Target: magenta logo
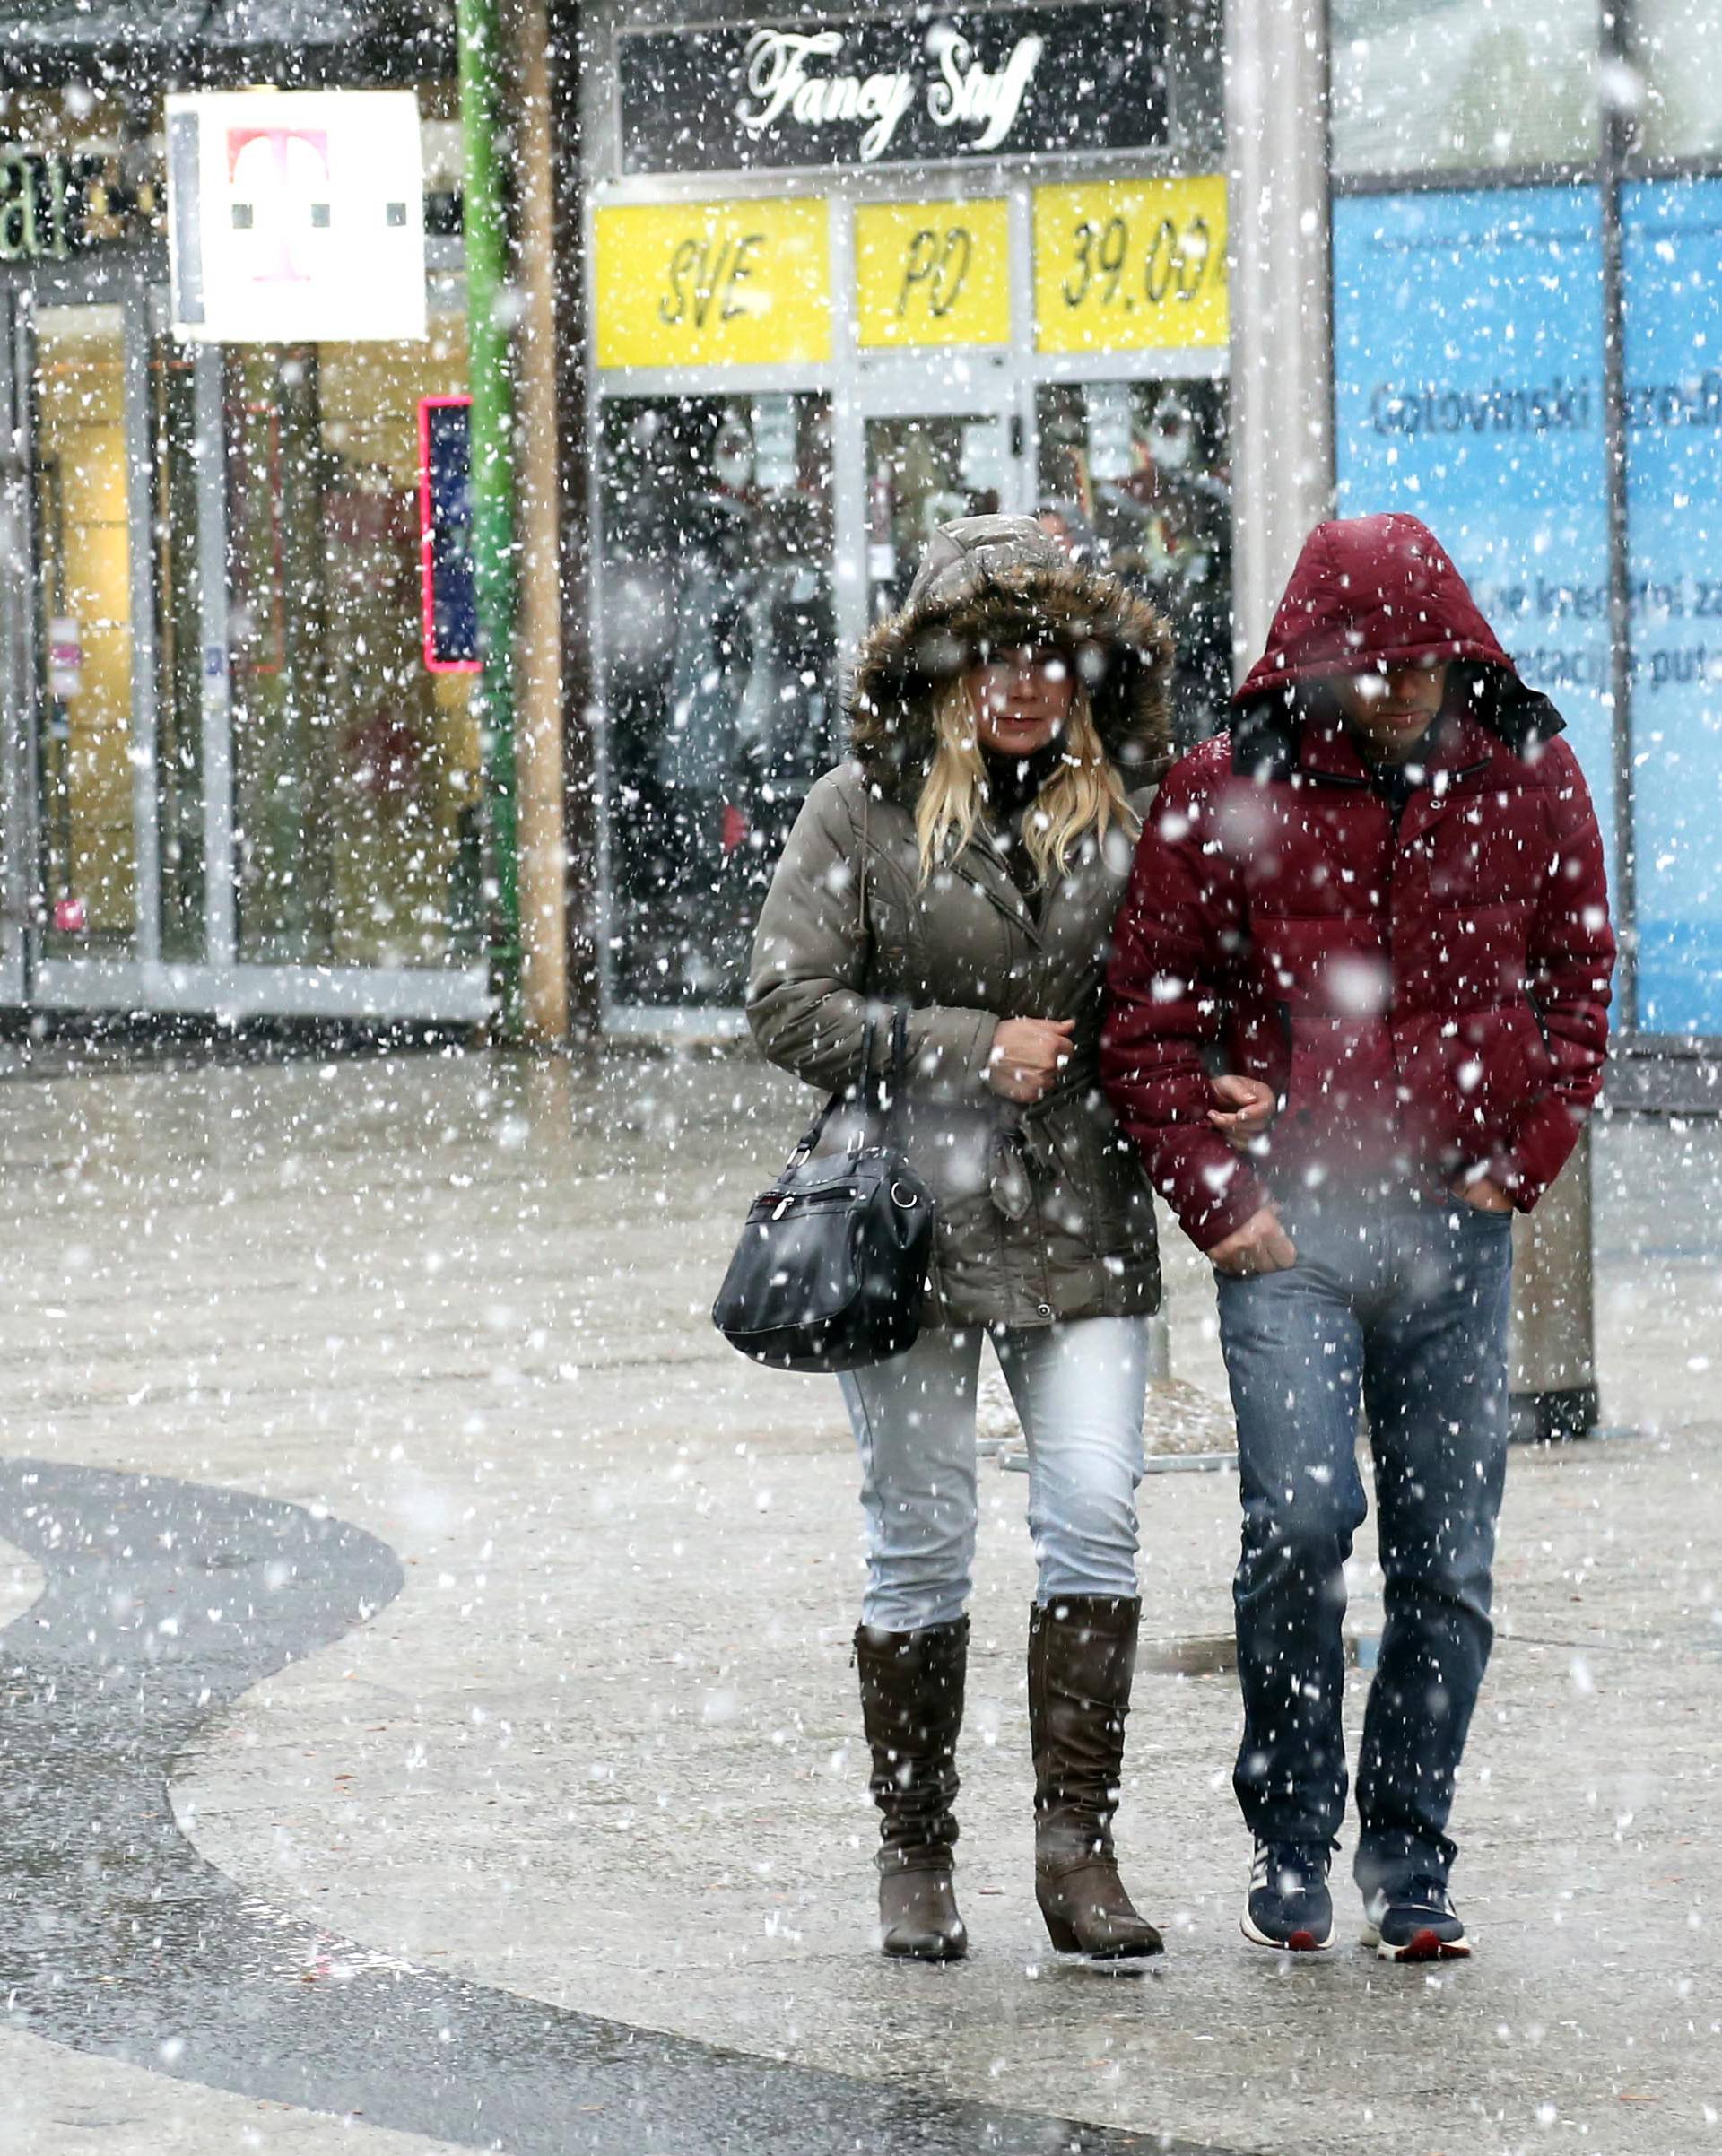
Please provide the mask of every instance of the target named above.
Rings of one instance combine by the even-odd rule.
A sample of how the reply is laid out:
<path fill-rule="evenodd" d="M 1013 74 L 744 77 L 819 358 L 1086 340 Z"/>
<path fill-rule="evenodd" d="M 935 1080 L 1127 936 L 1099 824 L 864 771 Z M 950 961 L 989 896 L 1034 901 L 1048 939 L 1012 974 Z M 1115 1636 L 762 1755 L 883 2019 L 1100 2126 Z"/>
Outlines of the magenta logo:
<path fill-rule="evenodd" d="M 263 124 L 231 127 L 226 131 L 228 178 L 234 230 L 253 234 L 257 283 L 311 283 L 313 272 L 300 264 L 296 249 L 305 233 L 328 230 L 332 217 L 329 139 L 326 129 Z"/>

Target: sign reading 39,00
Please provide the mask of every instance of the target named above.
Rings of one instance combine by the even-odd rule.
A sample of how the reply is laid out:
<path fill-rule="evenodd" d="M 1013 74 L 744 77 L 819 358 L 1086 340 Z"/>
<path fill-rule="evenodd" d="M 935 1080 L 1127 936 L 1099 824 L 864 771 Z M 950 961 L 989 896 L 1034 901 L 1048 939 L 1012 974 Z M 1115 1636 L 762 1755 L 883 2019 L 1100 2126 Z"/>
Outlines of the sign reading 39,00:
<path fill-rule="evenodd" d="M 1190 178 L 1049 187 L 1037 189 L 1034 204 L 1037 349 L 1053 353 L 1224 345 L 1229 336 L 1225 180 L 1219 175 Z"/>

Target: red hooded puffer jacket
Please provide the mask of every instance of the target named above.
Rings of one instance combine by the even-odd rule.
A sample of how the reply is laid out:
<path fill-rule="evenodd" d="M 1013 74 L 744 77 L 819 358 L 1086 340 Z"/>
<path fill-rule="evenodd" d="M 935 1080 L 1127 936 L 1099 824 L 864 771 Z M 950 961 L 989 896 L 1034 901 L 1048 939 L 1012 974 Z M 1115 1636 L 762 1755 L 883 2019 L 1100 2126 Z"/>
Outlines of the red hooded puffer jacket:
<path fill-rule="evenodd" d="M 1209 1249 L 1314 1167 L 1344 1176 L 1442 1177 L 1478 1163 L 1527 1212 L 1562 1167 L 1601 1082 L 1613 956 L 1600 834 L 1583 778 L 1548 702 L 1524 687 L 1434 536 L 1414 517 L 1385 516 L 1322 525 L 1309 538 L 1274 621 L 1266 654 L 1238 693 L 1235 727 L 1182 758 L 1161 787 L 1116 932 L 1101 1067 L 1114 1108 L 1193 1240 Z M 1300 684 L 1421 658 L 1455 658 L 1422 787 L 1395 824 L 1341 718 Z M 1267 1080 L 1283 1098 L 1260 1178 L 1210 1126 L 1207 1065 L 1217 1055 L 1222 1068 Z"/>

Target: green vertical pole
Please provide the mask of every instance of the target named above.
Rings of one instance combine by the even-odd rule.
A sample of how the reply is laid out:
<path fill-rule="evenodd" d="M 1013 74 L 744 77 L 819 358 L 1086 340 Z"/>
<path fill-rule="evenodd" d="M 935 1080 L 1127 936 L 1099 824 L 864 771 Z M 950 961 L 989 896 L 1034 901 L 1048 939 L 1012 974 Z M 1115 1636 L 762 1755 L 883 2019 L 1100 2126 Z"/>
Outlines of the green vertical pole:
<path fill-rule="evenodd" d="M 512 656 L 515 606 L 513 423 L 510 337 L 504 304 L 509 258 L 506 209 L 497 138 L 503 56 L 496 0 L 456 0 L 464 166 L 463 212 L 468 300 L 472 543 L 482 674 L 477 676 L 494 898 L 491 957 L 504 1037 L 517 1038 L 521 1026 L 521 931 L 517 865 L 517 800 Z"/>

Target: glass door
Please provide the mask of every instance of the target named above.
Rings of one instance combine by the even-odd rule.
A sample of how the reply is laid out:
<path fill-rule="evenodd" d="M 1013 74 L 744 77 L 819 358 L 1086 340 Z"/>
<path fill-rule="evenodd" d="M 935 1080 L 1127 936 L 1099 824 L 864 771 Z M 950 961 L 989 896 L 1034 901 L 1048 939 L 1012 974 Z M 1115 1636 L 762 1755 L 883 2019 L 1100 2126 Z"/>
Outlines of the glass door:
<path fill-rule="evenodd" d="M 727 396 L 611 396 L 602 405 L 599 474 L 603 519 L 604 776 L 609 996 L 624 1007 L 658 1012 L 742 1005 L 754 921 L 783 844 L 810 787 L 838 754 L 832 561 L 831 402 L 822 395 L 762 392 Z"/>
<path fill-rule="evenodd" d="M 926 543 L 940 525 L 967 517 L 1016 509 L 1020 491 L 1011 415 L 998 412 L 879 413 L 864 422 L 863 457 L 866 489 L 866 577 L 869 621 L 879 621 L 902 604 Z"/>
<path fill-rule="evenodd" d="M 40 961 L 30 993 L 54 1003 L 146 1002 L 141 969 L 160 958 L 194 964 L 205 955 L 205 849 L 196 428 L 187 359 L 152 324 L 144 284 L 135 276 L 14 286 L 0 296 L 8 321 L 6 386 L 13 448 L 0 483 L 0 639 L 4 640 L 6 936 L 18 953 L 7 995 L 22 1001 L 26 960 Z"/>
<path fill-rule="evenodd" d="M 466 366 L 464 287 L 444 278 L 431 284 L 429 334 L 422 343 L 228 346 L 219 359 L 219 415 L 226 486 L 215 514 L 224 528 L 238 960 L 246 964 L 402 975 L 390 992 L 410 1006 L 417 976 L 483 968 L 484 940 L 481 749 L 469 663 L 440 663 L 427 648 L 422 604 L 422 523 L 430 409 L 459 408 Z"/>
<path fill-rule="evenodd" d="M 25 1000 L 27 943 L 34 886 L 30 865 L 31 729 L 34 704 L 31 685 L 33 661 L 30 475 L 22 370 L 13 363 L 22 332 L 13 294 L 0 287 L 0 1005 L 18 1006 Z"/>
<path fill-rule="evenodd" d="M 45 956 L 130 960 L 137 954 L 140 910 L 138 759 L 134 756 L 138 639 L 135 635 L 133 526 L 128 482 L 126 309 L 117 301 L 35 307 L 30 327 L 35 573 L 36 802 L 39 921 Z"/>
<path fill-rule="evenodd" d="M 430 648 L 424 626 L 422 424 L 427 406 L 457 404 L 465 361 L 463 288 L 450 276 L 432 279 L 431 335 L 413 345 L 214 346 L 174 339 L 155 262 L 128 260 L 0 282 L 0 999 L 55 1006 L 469 1019 L 486 1010 L 481 760 L 470 666 Z"/>

